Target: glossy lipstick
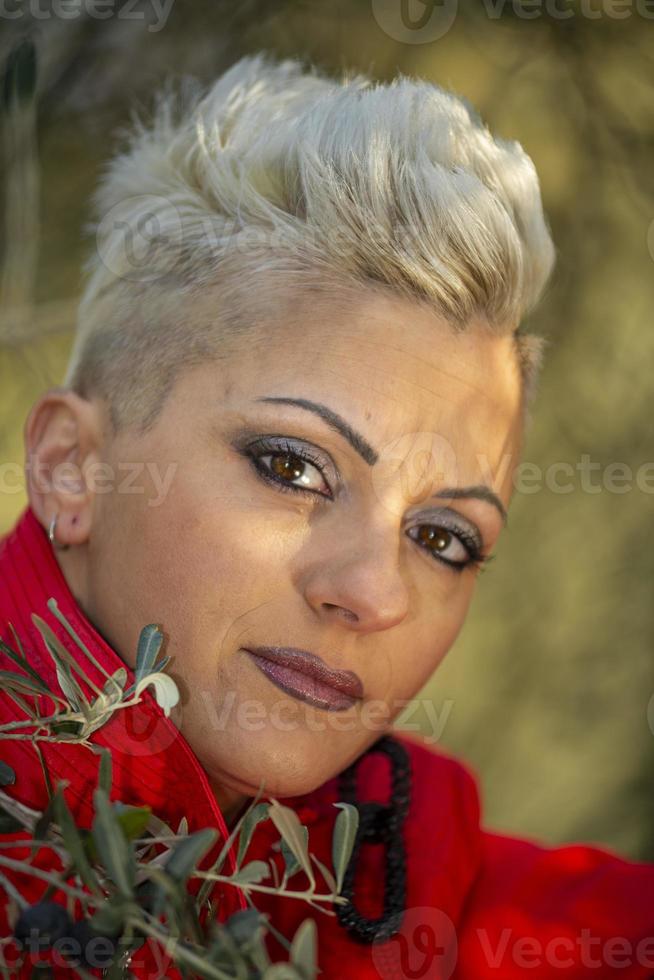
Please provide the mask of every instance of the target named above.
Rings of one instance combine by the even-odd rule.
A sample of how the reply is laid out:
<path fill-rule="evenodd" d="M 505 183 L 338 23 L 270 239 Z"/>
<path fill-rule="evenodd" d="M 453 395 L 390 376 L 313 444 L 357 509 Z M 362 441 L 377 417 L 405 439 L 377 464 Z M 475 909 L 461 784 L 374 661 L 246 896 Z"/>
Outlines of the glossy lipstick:
<path fill-rule="evenodd" d="M 245 649 L 255 664 L 277 687 L 296 698 L 317 707 L 327 710 L 347 710 L 363 697 L 363 684 L 357 674 L 351 671 L 330 668 L 319 656 L 302 649 L 287 647 L 254 647 Z"/>

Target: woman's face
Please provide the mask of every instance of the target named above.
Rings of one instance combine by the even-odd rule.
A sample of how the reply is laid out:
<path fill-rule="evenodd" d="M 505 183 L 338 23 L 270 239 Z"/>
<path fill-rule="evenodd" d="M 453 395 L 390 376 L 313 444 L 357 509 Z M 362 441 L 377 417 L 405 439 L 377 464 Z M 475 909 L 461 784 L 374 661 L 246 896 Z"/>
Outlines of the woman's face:
<path fill-rule="evenodd" d="M 198 755 L 222 801 L 255 794 L 263 779 L 267 792 L 281 797 L 310 791 L 340 771 L 386 731 L 444 658 L 464 622 L 477 576 L 475 553 L 491 554 L 501 532 L 520 443 L 520 375 L 510 336 L 497 337 L 476 321 L 458 335 L 445 320 L 412 302 L 363 289 L 356 304 L 299 300 L 284 321 L 234 342 L 227 359 L 182 371 L 152 431 L 140 437 L 124 432 L 102 446 L 101 458 L 120 474 L 140 465 L 142 493 L 119 485 L 93 496 L 91 536 L 84 547 L 84 575 L 76 591 L 89 617 L 125 660 L 133 664 L 139 631 L 147 622 L 161 623 L 172 662 L 167 669 L 178 683 L 183 697 L 171 716 Z M 356 673 L 361 690 L 349 698 L 310 679 L 247 652 L 260 647 L 296 647 L 320 657 L 330 669 Z M 57 552 L 65 574 L 71 554 Z M 472 487 L 486 492 L 454 494 Z"/>

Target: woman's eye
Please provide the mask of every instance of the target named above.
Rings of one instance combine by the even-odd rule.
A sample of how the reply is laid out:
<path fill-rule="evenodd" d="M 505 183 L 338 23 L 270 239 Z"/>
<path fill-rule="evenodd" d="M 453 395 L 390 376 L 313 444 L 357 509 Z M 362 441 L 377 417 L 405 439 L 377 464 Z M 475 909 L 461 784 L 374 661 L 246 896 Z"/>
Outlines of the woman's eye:
<path fill-rule="evenodd" d="M 445 527 L 431 524 L 424 524 L 412 529 L 416 534 L 409 535 L 418 542 L 420 546 L 431 553 L 436 560 L 440 560 L 448 564 L 462 568 L 476 560 L 479 556 L 473 544 L 466 545 L 458 534 Z"/>
<path fill-rule="evenodd" d="M 280 485 L 284 488 L 304 490 L 329 496 L 329 489 L 319 468 L 298 455 L 291 453 L 264 454 L 255 458 L 258 467 L 262 465 L 262 475 Z"/>

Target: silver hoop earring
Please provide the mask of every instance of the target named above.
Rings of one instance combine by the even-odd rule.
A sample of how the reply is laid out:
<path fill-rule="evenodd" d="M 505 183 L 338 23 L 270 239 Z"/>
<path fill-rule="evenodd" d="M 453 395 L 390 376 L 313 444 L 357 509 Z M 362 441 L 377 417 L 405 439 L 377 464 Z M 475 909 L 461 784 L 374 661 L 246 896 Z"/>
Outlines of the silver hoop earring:
<path fill-rule="evenodd" d="M 58 545 L 55 540 L 55 530 L 58 517 L 58 514 L 55 514 L 52 518 L 49 525 L 48 532 L 48 537 L 50 542 L 53 546 L 59 550 L 66 550 L 70 547 L 68 544 L 64 545 Z"/>

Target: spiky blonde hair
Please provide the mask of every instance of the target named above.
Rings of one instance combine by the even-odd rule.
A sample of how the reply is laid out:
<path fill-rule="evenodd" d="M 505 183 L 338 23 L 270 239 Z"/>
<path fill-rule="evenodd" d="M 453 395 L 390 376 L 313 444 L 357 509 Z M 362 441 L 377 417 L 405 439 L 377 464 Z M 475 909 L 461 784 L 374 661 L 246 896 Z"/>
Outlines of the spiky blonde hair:
<path fill-rule="evenodd" d="M 110 161 L 95 196 L 97 247 L 87 267 L 88 278 L 80 305 L 77 331 L 64 383 L 83 394 L 95 392 L 107 398 L 115 428 L 136 422 L 142 430 L 154 421 L 176 375 L 185 366 L 209 357 L 221 358 L 228 333 L 264 321 L 274 290 L 323 290 L 375 284 L 428 304 L 459 329 L 480 313 L 497 332 L 513 332 L 524 385 L 524 405 L 531 403 L 545 343 L 541 337 L 517 332 L 522 318 L 539 300 L 554 263 L 554 250 L 542 210 L 538 179 L 532 162 L 518 143 L 494 139 L 468 102 L 427 81 L 402 75 L 382 84 L 362 74 L 346 73 L 337 81 L 294 59 L 278 60 L 262 53 L 240 59 L 207 90 L 188 78 L 177 91 L 169 86 L 157 97 L 153 118 L 147 125 L 137 119 L 127 133 L 127 147 Z M 207 286 L 217 286 L 220 309 L 211 325 L 193 317 L 193 299 Z"/>

